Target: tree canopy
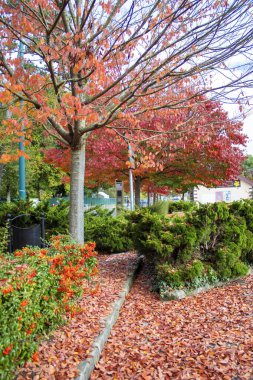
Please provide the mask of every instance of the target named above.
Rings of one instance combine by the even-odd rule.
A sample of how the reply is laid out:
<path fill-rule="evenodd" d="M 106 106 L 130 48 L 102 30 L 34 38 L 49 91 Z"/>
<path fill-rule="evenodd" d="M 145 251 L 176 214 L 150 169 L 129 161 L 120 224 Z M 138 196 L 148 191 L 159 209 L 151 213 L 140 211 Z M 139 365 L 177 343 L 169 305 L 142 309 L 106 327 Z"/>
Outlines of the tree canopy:
<path fill-rule="evenodd" d="M 230 97 L 233 89 L 250 86 L 251 69 L 246 65 L 243 70 L 233 70 L 227 60 L 231 57 L 239 58 L 241 53 L 248 60 L 247 52 L 252 48 L 253 31 L 252 20 L 252 4 L 250 0 L 233 1 L 213 0 L 158 0 L 154 1 L 92 0 L 19 0 L 0 0 L 0 102 L 11 111 L 13 116 L 6 126 L 6 132 L 12 134 L 14 130 L 22 137 L 20 130 L 21 119 L 25 129 L 25 134 L 31 134 L 33 126 L 39 123 L 53 136 L 71 148 L 71 192 L 70 233 L 79 242 L 83 242 L 83 199 L 84 153 L 85 140 L 90 132 L 104 127 L 117 129 L 126 133 L 136 128 L 137 118 L 147 112 L 154 112 L 161 109 L 175 109 L 181 107 L 193 108 L 197 96 L 211 91 L 215 94 L 222 93 Z M 210 73 L 218 70 L 227 80 L 221 84 L 211 80 Z M 20 109 L 20 100 L 25 105 Z"/>

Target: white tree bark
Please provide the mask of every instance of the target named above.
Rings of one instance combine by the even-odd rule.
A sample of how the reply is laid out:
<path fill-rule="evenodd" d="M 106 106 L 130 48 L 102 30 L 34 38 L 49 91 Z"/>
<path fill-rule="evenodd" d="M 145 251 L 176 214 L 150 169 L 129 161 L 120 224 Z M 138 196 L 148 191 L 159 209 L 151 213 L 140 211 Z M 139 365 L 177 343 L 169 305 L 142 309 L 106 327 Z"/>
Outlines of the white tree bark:
<path fill-rule="evenodd" d="M 75 241 L 80 244 L 84 244 L 84 184 L 85 162 L 85 145 L 84 143 L 80 149 L 71 151 L 71 170 L 70 193 L 70 234 Z"/>

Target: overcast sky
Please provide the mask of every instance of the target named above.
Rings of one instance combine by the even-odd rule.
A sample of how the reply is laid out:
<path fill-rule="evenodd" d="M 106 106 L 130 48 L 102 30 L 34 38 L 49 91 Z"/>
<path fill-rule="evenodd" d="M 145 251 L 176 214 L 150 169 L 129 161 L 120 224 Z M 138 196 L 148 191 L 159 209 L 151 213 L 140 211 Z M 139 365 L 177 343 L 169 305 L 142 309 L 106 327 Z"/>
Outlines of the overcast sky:
<path fill-rule="evenodd" d="M 247 154 L 253 155 L 253 113 L 247 117 L 244 121 L 244 133 L 249 137 L 249 141 L 247 145 Z"/>

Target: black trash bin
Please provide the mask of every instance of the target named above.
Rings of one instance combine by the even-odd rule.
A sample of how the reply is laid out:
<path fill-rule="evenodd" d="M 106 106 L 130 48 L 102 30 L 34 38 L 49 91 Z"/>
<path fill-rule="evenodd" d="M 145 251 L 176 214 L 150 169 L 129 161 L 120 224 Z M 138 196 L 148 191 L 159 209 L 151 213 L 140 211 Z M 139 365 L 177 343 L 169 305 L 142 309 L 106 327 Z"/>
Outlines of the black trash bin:
<path fill-rule="evenodd" d="M 31 216 L 27 214 L 23 214 L 13 218 L 8 218 L 9 229 L 8 250 L 10 253 L 18 249 L 22 249 L 26 246 L 33 246 L 44 247 L 45 235 L 45 221 L 44 217 L 40 217 L 40 223 L 33 224 L 28 227 L 21 227 L 16 225 L 20 218 L 25 217 Z"/>

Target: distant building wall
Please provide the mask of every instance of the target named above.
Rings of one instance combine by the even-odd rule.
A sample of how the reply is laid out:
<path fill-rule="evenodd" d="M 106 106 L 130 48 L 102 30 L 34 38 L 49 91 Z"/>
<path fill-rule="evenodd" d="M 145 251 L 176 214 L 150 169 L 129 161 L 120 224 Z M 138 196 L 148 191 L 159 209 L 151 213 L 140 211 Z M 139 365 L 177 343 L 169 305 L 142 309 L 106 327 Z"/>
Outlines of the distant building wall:
<path fill-rule="evenodd" d="M 236 201 L 242 199 L 252 199 L 252 190 L 253 182 L 248 180 L 247 182 L 240 178 L 240 186 L 236 187 L 224 187 L 208 188 L 201 185 L 195 187 L 192 194 L 193 196 L 193 200 L 202 203 L 211 203 L 223 201 L 228 202 Z"/>

